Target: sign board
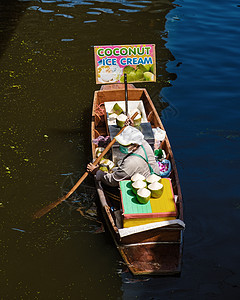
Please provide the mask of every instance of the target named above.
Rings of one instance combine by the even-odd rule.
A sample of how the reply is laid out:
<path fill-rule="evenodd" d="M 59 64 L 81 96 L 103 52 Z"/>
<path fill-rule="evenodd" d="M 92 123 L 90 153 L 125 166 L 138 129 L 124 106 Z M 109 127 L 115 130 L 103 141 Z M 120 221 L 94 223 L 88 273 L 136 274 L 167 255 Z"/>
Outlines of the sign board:
<path fill-rule="evenodd" d="M 96 81 L 97 85 L 98 84 L 124 83 L 124 73 L 128 74 L 127 75 L 127 82 L 156 82 L 156 66 L 155 49 L 155 45 L 151 44 L 137 44 L 135 45 L 121 45 L 99 46 L 94 46 L 95 65 Z"/>

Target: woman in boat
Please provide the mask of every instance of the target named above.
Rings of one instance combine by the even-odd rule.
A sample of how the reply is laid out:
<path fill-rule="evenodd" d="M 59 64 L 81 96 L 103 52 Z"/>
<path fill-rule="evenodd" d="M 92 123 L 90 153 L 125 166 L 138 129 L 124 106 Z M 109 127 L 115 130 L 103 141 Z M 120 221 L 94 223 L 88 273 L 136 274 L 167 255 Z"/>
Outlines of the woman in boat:
<path fill-rule="evenodd" d="M 143 134 L 136 128 L 131 126 L 127 126 L 120 135 L 115 137 L 116 141 L 120 144 L 119 150 L 126 155 L 122 160 L 118 162 L 118 167 L 111 173 L 104 172 L 99 170 L 99 166 L 95 166 L 91 163 L 88 164 L 87 169 L 88 172 L 96 176 L 96 180 L 100 181 L 104 185 L 112 187 L 118 187 L 121 180 L 129 180 L 134 174 L 138 173 L 146 177 L 154 173 L 158 175 L 160 173 L 158 164 L 156 162 L 153 150 L 146 140 L 144 140 Z"/>

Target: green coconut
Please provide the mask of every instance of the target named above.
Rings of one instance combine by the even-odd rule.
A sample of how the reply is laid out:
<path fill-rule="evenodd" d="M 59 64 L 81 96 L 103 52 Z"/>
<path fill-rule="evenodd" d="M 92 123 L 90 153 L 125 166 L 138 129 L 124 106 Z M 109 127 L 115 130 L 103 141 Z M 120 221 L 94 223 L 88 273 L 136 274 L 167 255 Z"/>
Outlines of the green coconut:
<path fill-rule="evenodd" d="M 163 190 L 163 185 L 160 183 L 156 181 L 157 182 L 154 182 L 149 185 L 148 184 L 148 188 L 151 192 L 151 197 L 155 198 L 159 198 L 162 194 Z"/>
<path fill-rule="evenodd" d="M 143 73 L 148 71 L 143 64 L 139 64 L 137 67 L 137 69 L 142 71 Z"/>
<path fill-rule="evenodd" d="M 118 116 L 117 114 L 113 113 L 111 114 L 109 114 L 109 121 L 115 121 Z"/>
<path fill-rule="evenodd" d="M 123 73 L 129 74 L 133 71 L 135 71 L 135 69 L 131 66 L 126 66 L 125 68 L 124 66 Z"/>
<path fill-rule="evenodd" d="M 160 182 L 161 178 L 161 177 L 155 174 L 150 174 L 152 175 L 149 175 L 146 179 L 147 184 L 150 184 L 156 182 Z"/>
<path fill-rule="evenodd" d="M 131 110 L 130 109 L 129 114 L 131 118 L 136 112 L 138 113 L 136 117 L 135 117 L 133 121 L 134 121 L 134 126 L 140 126 L 142 120 L 141 111 L 138 109 L 136 108 Z"/>
<path fill-rule="evenodd" d="M 129 67 L 128 72 L 122 71 L 127 74 L 127 82 L 144 81 L 145 79 L 144 80 L 144 75 L 142 71 L 140 70 L 136 70 L 133 68 L 129 66 L 127 67 Z M 120 79 L 120 82 L 124 83 L 124 75 L 122 75 Z M 126 68 L 125 66 L 124 70 Z"/>
<path fill-rule="evenodd" d="M 127 82 L 132 82 L 137 81 L 136 74 L 135 70 L 133 71 L 128 74 L 127 75 Z"/>
<path fill-rule="evenodd" d="M 116 121 L 117 125 L 122 128 L 125 124 L 125 122 L 127 118 L 127 116 L 123 114 L 121 114 L 117 117 Z"/>
<path fill-rule="evenodd" d="M 123 110 L 119 105 L 118 103 L 115 103 L 110 113 L 110 114 L 114 114 L 119 115 L 123 112 Z"/>
<path fill-rule="evenodd" d="M 99 157 L 104 150 L 106 148 L 101 147 L 97 147 L 95 150 L 96 157 Z"/>
<path fill-rule="evenodd" d="M 143 81 L 144 79 L 144 75 L 142 74 L 144 74 L 142 70 L 138 69 L 137 71 L 136 69 L 135 76 L 135 80 L 138 81 Z"/>
<path fill-rule="evenodd" d="M 124 76 L 123 74 L 120 78 L 120 82 L 123 83 L 124 83 Z"/>
<path fill-rule="evenodd" d="M 154 65 L 151 66 L 149 71 L 153 73 L 155 73 L 154 70 Z"/>
<path fill-rule="evenodd" d="M 146 71 L 150 71 L 151 70 L 151 66 L 153 65 L 150 64 L 145 64 L 144 66 L 146 70 Z"/>
<path fill-rule="evenodd" d="M 133 123 L 134 121 L 134 126 L 140 126 L 141 122 L 142 119 L 140 114 L 136 114 L 138 115 L 134 118 Z"/>
<path fill-rule="evenodd" d="M 146 188 L 142 188 L 138 190 L 137 193 L 137 199 L 140 203 L 144 204 L 148 202 L 150 200 L 151 194 L 150 190 L 149 190 Z"/>
<path fill-rule="evenodd" d="M 134 174 L 131 178 L 132 183 L 138 180 L 140 180 L 145 181 L 145 177 L 142 175 L 138 173 Z"/>
<path fill-rule="evenodd" d="M 132 183 L 132 191 L 136 194 L 139 189 L 144 188 L 147 186 L 146 182 L 142 180 L 138 180 Z"/>
<path fill-rule="evenodd" d="M 108 172 L 108 168 L 104 166 L 100 166 L 99 169 L 104 172 Z"/>
<path fill-rule="evenodd" d="M 100 161 L 100 167 L 107 168 L 107 171 L 111 171 L 115 166 L 113 162 L 112 161 L 108 159 L 102 158 Z"/>
<path fill-rule="evenodd" d="M 150 72 L 146 72 L 143 74 L 146 81 L 154 81 L 154 74 Z"/>

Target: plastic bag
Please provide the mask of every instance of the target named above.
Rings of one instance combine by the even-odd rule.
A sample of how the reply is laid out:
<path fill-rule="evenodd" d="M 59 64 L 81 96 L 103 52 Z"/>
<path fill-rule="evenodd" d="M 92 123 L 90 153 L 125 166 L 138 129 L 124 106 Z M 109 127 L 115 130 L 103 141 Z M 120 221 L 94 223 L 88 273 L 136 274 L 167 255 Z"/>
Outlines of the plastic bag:
<path fill-rule="evenodd" d="M 169 160 L 165 159 L 162 159 L 164 160 L 158 162 L 159 167 L 160 171 L 160 176 L 164 178 L 164 177 L 168 177 L 171 171 L 171 162 Z"/>

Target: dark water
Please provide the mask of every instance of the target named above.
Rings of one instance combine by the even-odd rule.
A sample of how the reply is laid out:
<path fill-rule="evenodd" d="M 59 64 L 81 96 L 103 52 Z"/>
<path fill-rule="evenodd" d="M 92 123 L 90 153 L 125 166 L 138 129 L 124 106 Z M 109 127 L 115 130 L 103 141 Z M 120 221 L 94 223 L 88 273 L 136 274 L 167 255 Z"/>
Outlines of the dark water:
<path fill-rule="evenodd" d="M 0 259 L 0 299 L 234 299 L 239 299 L 240 293 L 239 254 L 240 240 L 239 235 L 240 213 L 239 184 L 240 98 L 240 51 L 239 47 L 240 29 L 240 1 L 201 0 L 112 1 L 50 0 L 28 1 L 2 0 L 0 4 L 0 99 L 1 103 L 0 126 L 0 185 L 1 189 L 0 204 Z M 146 85 L 161 116 L 171 142 L 178 168 L 184 197 L 186 230 L 182 272 L 181 278 L 170 277 L 135 279 L 125 269 L 109 235 L 103 232 L 95 214 L 89 219 L 84 218 L 69 205 L 62 204 L 45 217 L 34 222 L 29 217 L 38 209 L 56 199 L 69 184 L 70 179 L 75 180 L 82 175 L 90 158 L 90 118 L 93 92 L 100 87 L 95 84 L 93 46 L 104 44 L 128 44 L 133 43 L 156 43 L 158 82 Z"/>

